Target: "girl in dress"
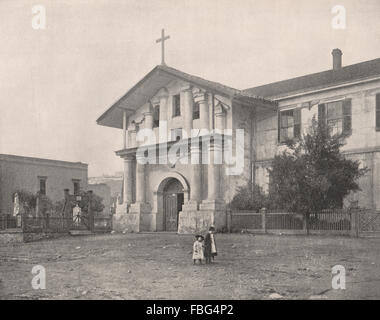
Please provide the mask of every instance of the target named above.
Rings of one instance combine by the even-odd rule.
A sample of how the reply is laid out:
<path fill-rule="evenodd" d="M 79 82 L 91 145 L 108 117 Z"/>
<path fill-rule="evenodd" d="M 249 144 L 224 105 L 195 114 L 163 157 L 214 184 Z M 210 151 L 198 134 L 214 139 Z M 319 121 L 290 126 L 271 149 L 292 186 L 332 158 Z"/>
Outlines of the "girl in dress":
<path fill-rule="evenodd" d="M 209 263 L 211 263 L 211 257 L 213 261 L 214 259 L 214 257 L 217 256 L 217 252 L 215 238 L 214 233 L 215 235 L 215 229 L 212 225 L 209 229 L 208 233 L 206 234 L 205 241 L 205 250 L 204 254 L 206 259 L 206 264 Z"/>
<path fill-rule="evenodd" d="M 199 260 L 199 263 L 202 264 L 202 260 L 204 259 L 204 255 L 203 242 L 204 237 L 200 235 L 196 235 L 196 240 L 193 245 L 193 264 L 195 265 L 197 260 Z"/>

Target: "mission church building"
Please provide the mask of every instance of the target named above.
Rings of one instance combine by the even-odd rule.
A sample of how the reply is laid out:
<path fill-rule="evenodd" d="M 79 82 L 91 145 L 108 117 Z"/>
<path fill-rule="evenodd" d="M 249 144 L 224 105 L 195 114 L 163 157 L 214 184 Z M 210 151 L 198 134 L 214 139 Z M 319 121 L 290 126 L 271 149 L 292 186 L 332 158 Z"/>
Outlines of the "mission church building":
<path fill-rule="evenodd" d="M 380 209 L 380 59 L 373 60 L 342 67 L 342 52 L 338 49 L 333 49 L 333 66 L 330 70 L 243 90 L 239 90 L 194 76 L 170 67 L 163 63 L 157 66 L 99 117 L 97 124 L 122 129 L 123 135 L 123 148 L 115 153 L 124 160 L 123 203 L 117 209 L 113 222 L 115 230 L 126 230 L 131 232 L 148 231 L 172 231 L 182 233 L 191 233 L 205 230 L 212 224 L 220 231 L 227 227 L 226 207 L 233 197 L 237 187 L 252 181 L 267 190 L 269 182 L 268 171 L 274 156 L 285 149 L 283 141 L 299 137 L 310 126 L 313 116 L 332 127 L 333 132 L 347 132 L 349 136 L 343 149 L 346 156 L 359 161 L 371 170 L 359 181 L 362 191 L 350 195 L 344 202 L 357 201 L 361 207 Z M 204 142 L 192 145 L 182 132 L 190 133 L 200 129 L 217 130 L 231 129 L 232 134 L 221 135 L 223 143 L 217 143 L 217 139 L 213 139 L 206 145 L 210 162 L 192 161 L 187 164 L 179 161 L 172 164 L 161 160 L 161 153 L 157 152 L 157 163 L 143 163 L 139 158 L 138 147 L 142 145 L 136 137 L 141 129 L 152 129 L 158 139 L 150 148 L 156 150 L 168 149 L 175 143 L 181 143 L 188 148 L 191 159 L 200 159 Z M 215 155 L 226 143 L 226 135 L 231 140 L 234 155 L 239 152 L 236 145 L 236 129 L 244 129 L 244 146 L 242 169 L 238 174 L 227 174 L 230 164 L 213 161 Z"/>

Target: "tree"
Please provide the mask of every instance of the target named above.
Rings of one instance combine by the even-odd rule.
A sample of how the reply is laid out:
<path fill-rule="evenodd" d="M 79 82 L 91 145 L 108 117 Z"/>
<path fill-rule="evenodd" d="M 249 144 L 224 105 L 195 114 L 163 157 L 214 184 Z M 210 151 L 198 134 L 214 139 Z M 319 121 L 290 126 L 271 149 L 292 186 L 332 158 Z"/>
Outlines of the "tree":
<path fill-rule="evenodd" d="M 53 204 L 49 197 L 48 197 L 37 192 L 37 194 L 34 194 L 28 191 L 21 189 L 19 189 L 12 193 L 12 198 L 13 202 L 17 193 L 18 195 L 19 201 L 21 206 L 22 206 L 23 211 L 27 214 L 32 214 L 32 215 L 36 213 L 37 205 L 37 197 L 38 199 L 39 213 L 43 214 L 43 215 L 49 212 L 53 209 Z"/>
<path fill-rule="evenodd" d="M 50 214 L 51 212 L 54 208 L 53 203 L 50 198 L 45 195 L 42 195 L 40 194 L 36 196 L 39 198 L 39 209 L 38 209 L 40 214 L 45 215 Z"/>
<path fill-rule="evenodd" d="M 246 185 L 238 187 L 235 195 L 230 203 L 230 208 L 237 210 L 252 210 L 258 212 L 262 208 L 267 206 L 267 197 L 261 187 L 257 185 L 253 185 L 250 181 Z"/>
<path fill-rule="evenodd" d="M 93 193 L 92 195 L 91 206 L 91 210 L 96 213 L 102 212 L 104 210 L 104 206 L 102 202 L 103 202 L 103 198 Z M 81 195 L 82 200 L 80 201 L 79 205 L 83 211 L 88 211 L 88 207 L 89 203 L 88 198 L 87 196 L 86 198 L 87 192 L 83 191 L 80 191 L 79 195 Z"/>
<path fill-rule="evenodd" d="M 284 209 L 292 212 L 301 213 L 305 216 L 307 231 L 309 233 L 309 215 L 329 208 L 342 208 L 343 200 L 350 192 L 360 190 L 357 180 L 367 172 L 367 168 L 359 169 L 359 162 L 346 159 L 340 150 L 344 143 L 346 136 L 342 134 L 332 134 L 328 126 L 323 122 L 317 122 L 314 117 L 309 132 L 301 137 L 299 141 L 287 141 L 288 150 L 279 155 L 275 156 L 272 167 L 269 171 L 271 183 L 269 189 L 271 201 Z"/>
<path fill-rule="evenodd" d="M 93 193 L 92 196 L 91 206 L 91 210 L 96 213 L 101 213 L 104 209 L 103 198 Z M 78 204 L 82 211 L 87 212 L 88 212 L 88 209 L 89 201 L 87 196 L 87 192 L 83 191 L 80 191 L 78 195 L 82 197 Z M 56 202 L 55 201 L 54 208 L 55 215 L 59 216 L 63 214 L 63 209 L 65 204 L 65 200 L 61 200 Z M 71 207 L 75 207 L 76 201 L 73 201 L 70 203 Z"/>
<path fill-rule="evenodd" d="M 36 207 L 36 200 L 37 196 L 34 194 L 28 191 L 22 189 L 18 189 L 12 193 L 12 201 L 15 201 L 15 195 L 18 194 L 19 203 L 23 210 L 26 214 L 30 214 Z"/>

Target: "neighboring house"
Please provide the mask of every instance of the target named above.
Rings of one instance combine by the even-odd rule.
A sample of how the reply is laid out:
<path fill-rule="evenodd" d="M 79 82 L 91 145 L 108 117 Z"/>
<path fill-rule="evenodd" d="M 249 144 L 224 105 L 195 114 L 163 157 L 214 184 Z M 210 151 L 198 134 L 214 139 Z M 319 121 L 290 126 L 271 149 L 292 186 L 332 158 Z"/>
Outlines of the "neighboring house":
<path fill-rule="evenodd" d="M 123 205 L 119 207 L 114 222 L 115 229 L 127 229 L 131 231 L 177 231 L 181 233 L 190 233 L 205 229 L 213 223 L 219 230 L 225 228 L 227 223 L 225 206 L 233 198 L 237 186 L 244 185 L 250 180 L 267 189 L 269 178 L 267 170 L 274 156 L 284 148 L 283 141 L 289 138 L 298 138 L 307 128 L 314 114 L 319 121 L 325 121 L 337 132 L 345 131 L 350 134 L 343 151 L 351 158 L 357 159 L 372 170 L 359 181 L 363 191 L 352 196 L 351 200 L 359 200 L 359 205 L 371 208 L 380 208 L 380 173 L 380 59 L 365 62 L 345 67 L 341 65 L 341 50 L 333 49 L 333 69 L 322 72 L 245 90 L 238 90 L 188 74 L 164 65 L 157 66 L 114 104 L 97 120 L 98 124 L 122 129 L 124 140 L 123 148 L 115 153 L 124 160 Z M 180 161 L 174 164 L 163 164 L 161 160 L 168 158 L 160 151 L 167 151 L 175 145 L 186 145 L 191 158 L 199 159 L 200 150 L 206 145 L 210 159 L 215 158 L 219 150 L 218 139 L 206 144 L 192 145 L 184 134 L 189 134 L 192 129 L 198 129 L 198 136 L 207 137 L 201 130 L 232 129 L 232 133 L 224 133 L 223 144 L 232 139 L 233 154 L 243 156 L 242 169 L 238 174 L 226 174 L 230 164 L 213 162 L 209 164 L 185 164 Z M 150 148 L 136 138 L 145 131 L 141 129 L 153 130 L 156 141 L 150 139 Z M 244 129 L 244 142 L 242 151 L 235 142 L 236 129 Z M 157 151 L 156 163 L 140 161 L 151 151 Z"/>
<path fill-rule="evenodd" d="M 80 162 L 71 162 L 36 158 L 12 155 L 0 154 L 0 214 L 4 215 L 13 213 L 13 202 L 12 195 L 17 190 L 23 190 L 28 191 L 34 194 L 38 192 L 47 196 L 54 202 L 64 199 L 64 189 L 69 189 L 72 195 L 80 190 L 87 190 L 88 165 Z"/>
<path fill-rule="evenodd" d="M 320 121 L 324 121 L 332 128 L 333 132 L 344 132 L 349 135 L 342 150 L 349 158 L 360 161 L 362 167 L 367 167 L 370 171 L 358 181 L 362 191 L 354 193 L 347 197 L 346 204 L 350 201 L 357 201 L 361 207 L 380 209 L 380 65 L 380 59 L 377 59 L 343 67 L 341 58 L 342 52 L 338 49 L 334 49 L 332 53 L 333 57 L 333 69 L 245 90 L 249 94 L 259 95 L 277 102 L 279 106 L 278 111 L 262 113 L 257 113 L 256 122 L 257 132 L 255 142 L 256 157 L 255 162 L 255 181 L 266 189 L 269 182 L 268 168 L 275 154 L 282 150 L 282 144 L 285 139 L 298 137 L 307 130 L 313 117 Z"/>
<path fill-rule="evenodd" d="M 94 177 L 89 177 L 88 182 L 90 184 L 105 184 L 110 187 L 111 198 L 112 197 L 117 198 L 121 194 L 123 178 L 123 174 L 121 173 L 117 173 L 114 175 L 106 175 Z"/>

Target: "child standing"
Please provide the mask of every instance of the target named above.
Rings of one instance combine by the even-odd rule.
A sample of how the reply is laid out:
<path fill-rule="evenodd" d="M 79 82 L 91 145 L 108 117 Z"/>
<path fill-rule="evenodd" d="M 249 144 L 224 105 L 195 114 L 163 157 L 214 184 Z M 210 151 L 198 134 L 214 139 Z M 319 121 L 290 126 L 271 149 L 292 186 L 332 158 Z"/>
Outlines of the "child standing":
<path fill-rule="evenodd" d="M 202 264 L 202 261 L 204 258 L 203 241 L 204 237 L 200 235 L 196 235 L 196 240 L 193 245 L 193 263 L 196 264 L 196 261 L 199 260 L 199 263 Z"/>
<path fill-rule="evenodd" d="M 204 254 L 206 259 L 206 263 L 211 263 L 211 257 L 213 261 L 214 259 L 214 257 L 217 256 L 217 252 L 215 238 L 214 233 L 215 235 L 215 229 L 212 225 L 209 229 L 209 230 L 205 237 L 205 252 Z"/>

